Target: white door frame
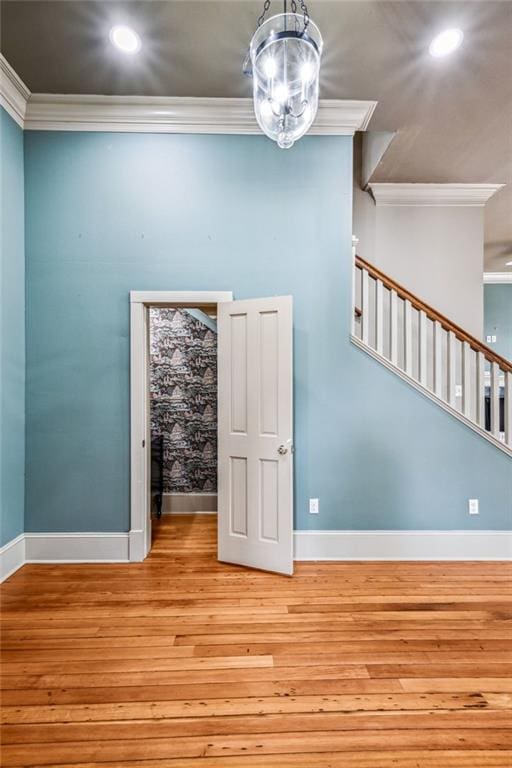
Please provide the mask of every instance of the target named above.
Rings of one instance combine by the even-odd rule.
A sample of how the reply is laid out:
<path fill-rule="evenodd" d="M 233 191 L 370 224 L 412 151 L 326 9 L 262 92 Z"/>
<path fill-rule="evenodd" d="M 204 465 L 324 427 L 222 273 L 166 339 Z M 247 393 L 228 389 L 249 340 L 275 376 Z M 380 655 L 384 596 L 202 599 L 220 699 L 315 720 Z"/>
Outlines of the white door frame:
<path fill-rule="evenodd" d="M 233 301 L 232 291 L 130 291 L 130 512 L 129 557 L 130 561 L 142 561 L 147 556 L 151 542 L 149 525 L 150 441 L 150 430 L 149 407 L 148 310 L 150 306 L 165 307 L 194 307 Z"/>

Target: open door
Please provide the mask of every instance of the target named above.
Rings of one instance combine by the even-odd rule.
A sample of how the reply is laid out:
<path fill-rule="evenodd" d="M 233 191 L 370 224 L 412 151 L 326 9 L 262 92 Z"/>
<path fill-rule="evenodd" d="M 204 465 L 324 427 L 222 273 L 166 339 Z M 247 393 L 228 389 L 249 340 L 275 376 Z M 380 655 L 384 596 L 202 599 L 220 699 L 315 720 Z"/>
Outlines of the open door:
<path fill-rule="evenodd" d="M 219 392 L 218 415 L 219 460 L 218 515 L 219 524 L 218 547 L 218 560 L 286 574 L 293 574 L 293 454 L 292 327 L 292 296 L 218 303 L 218 374 Z"/>

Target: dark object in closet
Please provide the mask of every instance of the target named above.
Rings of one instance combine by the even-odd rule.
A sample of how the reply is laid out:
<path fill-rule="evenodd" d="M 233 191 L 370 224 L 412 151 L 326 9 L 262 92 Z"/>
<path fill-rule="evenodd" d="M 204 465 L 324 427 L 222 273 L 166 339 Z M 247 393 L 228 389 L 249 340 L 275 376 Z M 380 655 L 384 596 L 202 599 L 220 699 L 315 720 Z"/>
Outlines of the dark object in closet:
<path fill-rule="evenodd" d="M 485 429 L 489 432 L 491 429 L 491 406 L 490 387 L 485 387 Z M 499 387 L 499 432 L 505 432 L 504 421 L 504 387 Z"/>
<path fill-rule="evenodd" d="M 152 505 L 155 509 L 157 518 L 160 518 L 162 513 L 163 493 L 163 436 L 159 435 L 151 439 L 151 491 Z"/>

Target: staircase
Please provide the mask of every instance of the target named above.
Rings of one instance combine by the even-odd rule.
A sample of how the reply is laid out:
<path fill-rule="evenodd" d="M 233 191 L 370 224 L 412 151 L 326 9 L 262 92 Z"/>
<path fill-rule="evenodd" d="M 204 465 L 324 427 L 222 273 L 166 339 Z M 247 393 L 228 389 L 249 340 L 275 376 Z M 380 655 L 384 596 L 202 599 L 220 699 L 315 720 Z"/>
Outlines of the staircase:
<path fill-rule="evenodd" d="M 512 457 L 512 363 L 499 355 L 368 262 L 355 255 L 353 283 L 354 306 L 352 336 L 352 342 L 376 359 L 508 455 Z"/>

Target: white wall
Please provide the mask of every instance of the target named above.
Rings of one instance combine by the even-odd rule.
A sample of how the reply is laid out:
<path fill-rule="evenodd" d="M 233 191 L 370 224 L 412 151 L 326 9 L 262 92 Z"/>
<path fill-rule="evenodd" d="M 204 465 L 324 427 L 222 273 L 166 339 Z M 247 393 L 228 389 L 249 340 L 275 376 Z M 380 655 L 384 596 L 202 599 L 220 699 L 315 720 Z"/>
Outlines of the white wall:
<path fill-rule="evenodd" d="M 354 191 L 354 234 L 359 238 L 358 255 L 370 261 L 421 298 L 478 338 L 483 337 L 483 207 L 457 206 L 404 206 L 394 205 L 376 206 L 370 194 L 356 187 Z"/>

